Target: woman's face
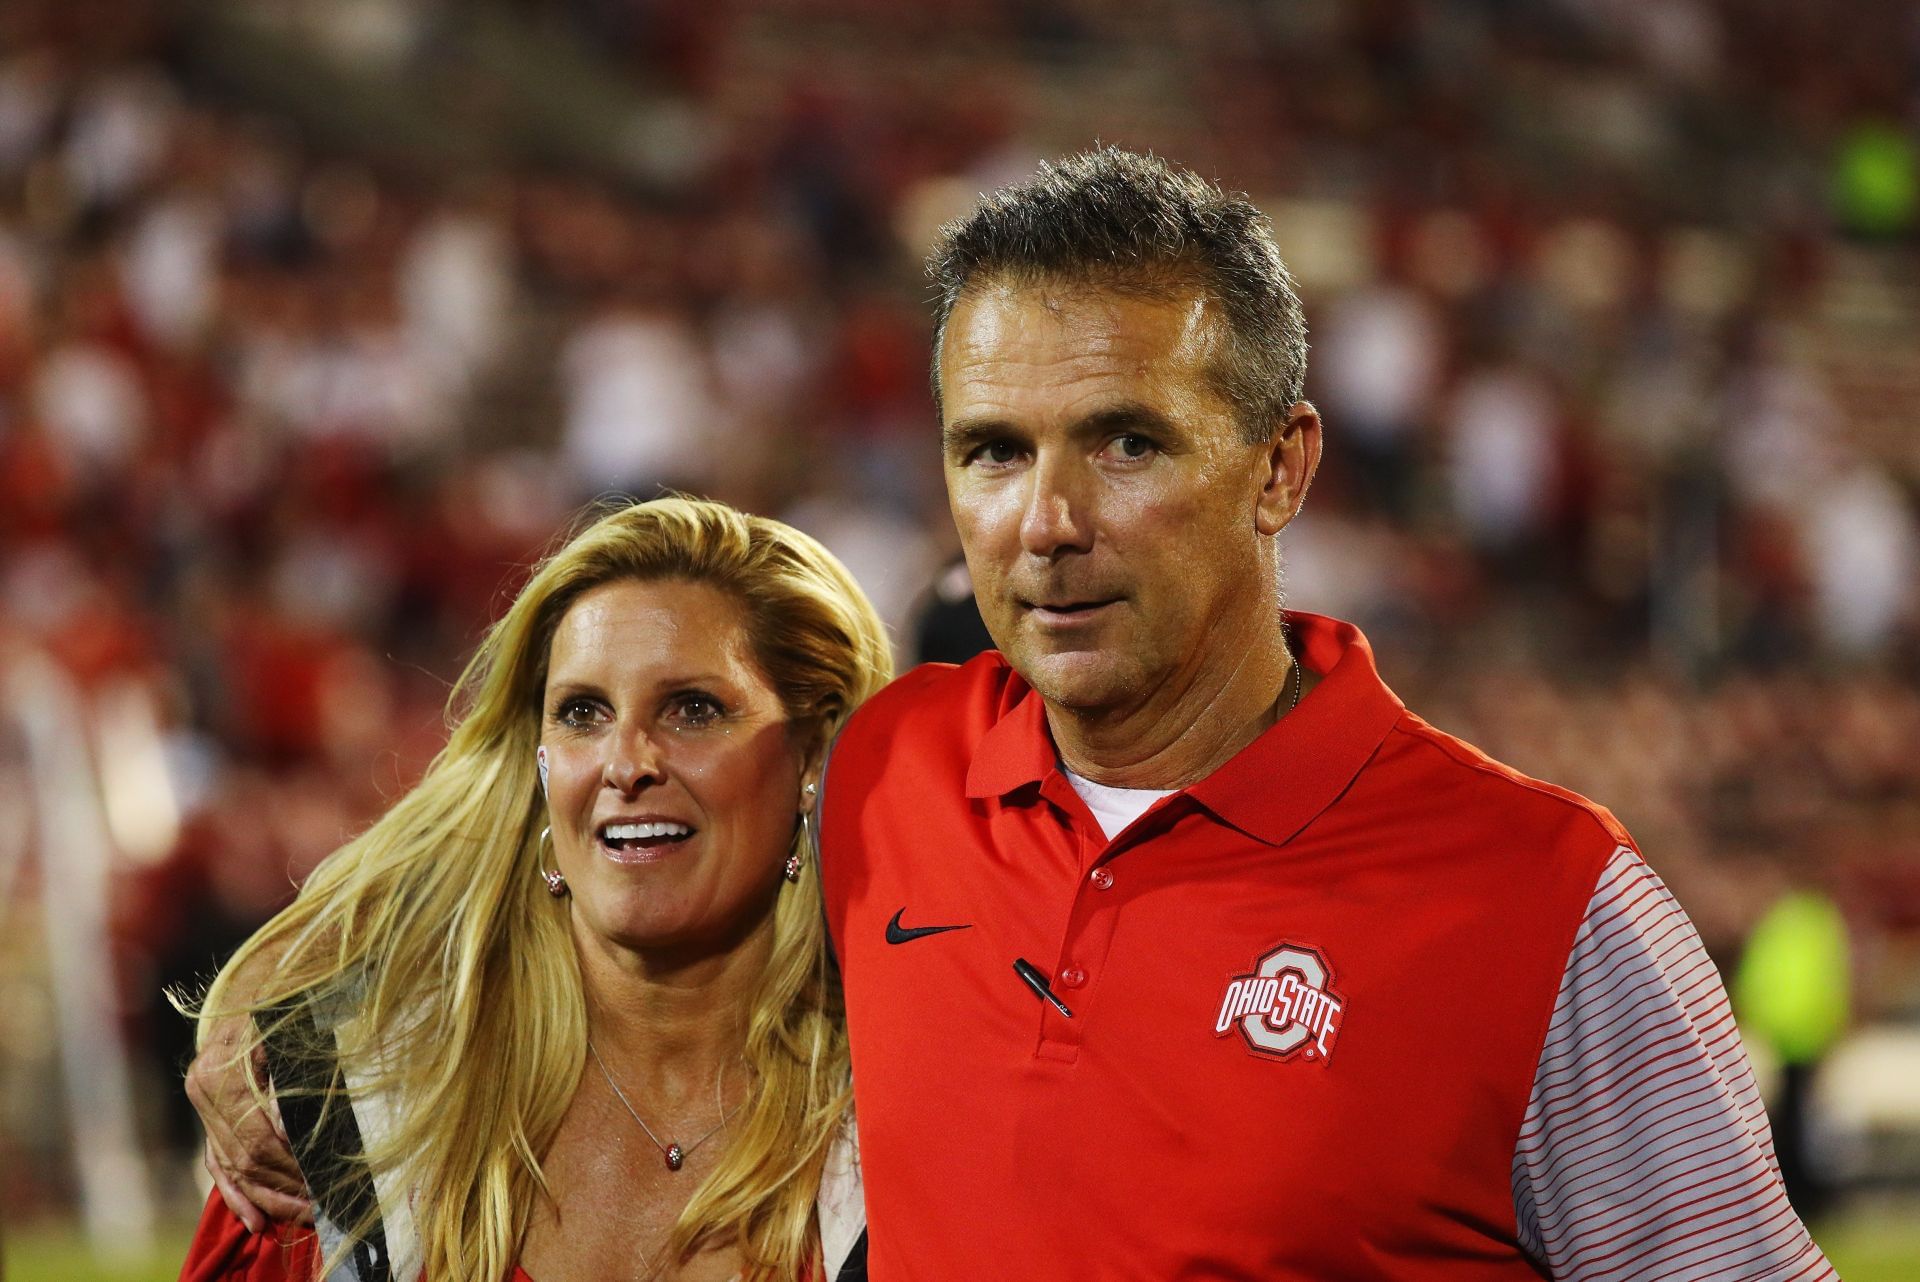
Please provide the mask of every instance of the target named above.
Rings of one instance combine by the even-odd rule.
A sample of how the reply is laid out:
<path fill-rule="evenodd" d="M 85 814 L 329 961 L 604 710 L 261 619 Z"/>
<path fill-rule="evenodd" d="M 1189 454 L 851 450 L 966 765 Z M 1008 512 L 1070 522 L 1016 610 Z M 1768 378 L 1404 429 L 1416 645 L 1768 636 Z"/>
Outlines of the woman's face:
<path fill-rule="evenodd" d="M 804 798 L 805 754 L 777 695 L 752 658 L 743 605 L 722 590 L 688 581 L 627 581 L 604 584 L 582 595 L 562 617 L 552 641 L 541 716 L 554 856 L 570 887 L 576 923 L 604 941 L 635 951 L 726 952 L 769 921 Z"/>

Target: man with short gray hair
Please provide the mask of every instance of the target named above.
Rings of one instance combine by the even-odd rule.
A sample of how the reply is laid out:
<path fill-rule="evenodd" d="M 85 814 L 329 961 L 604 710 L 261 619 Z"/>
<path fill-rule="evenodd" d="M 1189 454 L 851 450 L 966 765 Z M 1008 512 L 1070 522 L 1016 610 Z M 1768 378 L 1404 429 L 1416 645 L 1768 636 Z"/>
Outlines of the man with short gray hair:
<path fill-rule="evenodd" d="M 1297 513 L 1321 454 L 1322 424 L 1302 395 L 1306 345 L 1299 304 L 1264 217 L 1247 201 L 1152 157 L 1106 147 L 1047 166 L 946 229 L 929 262 L 939 296 L 934 372 L 951 506 L 996 654 L 907 674 L 853 717 L 831 759 L 821 839 L 830 926 L 845 980 L 875 1279 L 983 1277 L 1294 1278 L 1814 1278 L 1832 1273 L 1782 1196 L 1764 1115 L 1717 978 L 1686 918 L 1605 809 L 1495 763 L 1409 714 L 1376 675 L 1366 642 L 1350 624 L 1283 610 L 1278 535 Z"/>

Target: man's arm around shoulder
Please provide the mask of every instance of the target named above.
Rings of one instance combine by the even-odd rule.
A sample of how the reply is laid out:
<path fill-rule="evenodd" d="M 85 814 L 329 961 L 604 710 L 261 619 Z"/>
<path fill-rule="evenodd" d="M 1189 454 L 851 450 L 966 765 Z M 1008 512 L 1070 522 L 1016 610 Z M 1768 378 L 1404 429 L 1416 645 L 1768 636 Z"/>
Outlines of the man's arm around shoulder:
<path fill-rule="evenodd" d="M 256 1044 L 249 1055 L 240 1052 L 253 1038 L 252 1018 L 244 1012 L 211 1017 L 185 1079 L 186 1091 L 207 1132 L 204 1162 L 224 1203 L 252 1233 L 264 1232 L 271 1221 L 312 1224 L 312 1210 L 305 1181 L 295 1160 L 267 1079 L 264 1048 Z M 244 1008 L 253 988 L 245 971 L 227 985 L 228 1005 Z M 278 953 L 263 953 L 253 958 L 252 974 L 261 974 L 278 960 Z"/>

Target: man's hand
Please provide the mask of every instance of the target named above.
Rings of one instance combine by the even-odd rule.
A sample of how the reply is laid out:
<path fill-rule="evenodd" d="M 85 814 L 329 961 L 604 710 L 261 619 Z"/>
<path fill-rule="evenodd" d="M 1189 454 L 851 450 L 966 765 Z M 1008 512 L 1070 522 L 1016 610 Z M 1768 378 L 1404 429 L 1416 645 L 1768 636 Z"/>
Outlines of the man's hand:
<path fill-rule="evenodd" d="M 248 1016 L 236 1015 L 216 1021 L 210 1038 L 188 1068 L 186 1091 L 208 1134 L 205 1163 L 226 1206 L 253 1234 L 265 1231 L 270 1221 L 311 1224 L 313 1217 L 306 1185 L 293 1155 L 275 1102 L 269 1094 L 264 1108 L 256 1098 L 254 1086 L 268 1090 L 263 1049 L 256 1047 L 250 1059 L 235 1064 L 235 1052 L 250 1031 Z"/>

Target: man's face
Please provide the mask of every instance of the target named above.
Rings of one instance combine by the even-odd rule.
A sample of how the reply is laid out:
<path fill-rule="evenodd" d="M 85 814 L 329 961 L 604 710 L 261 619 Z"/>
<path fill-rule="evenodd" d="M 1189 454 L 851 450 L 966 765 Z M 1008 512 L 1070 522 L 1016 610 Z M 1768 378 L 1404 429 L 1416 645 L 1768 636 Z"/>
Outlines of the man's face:
<path fill-rule="evenodd" d="M 1086 287 L 988 284 L 964 294 L 950 316 L 941 351 L 945 472 L 950 501 L 987 627 L 1014 667 L 1052 704 L 1077 711 L 1121 710 L 1209 655 L 1215 663 L 1254 626 L 1277 627 L 1277 619 L 1257 617 L 1274 595 L 1259 590 L 1259 576 L 1277 573 L 1269 538 L 1290 516 L 1304 482 L 1275 498 L 1276 461 L 1286 450 L 1245 441 L 1237 418 L 1205 374 L 1224 322 L 1199 292 L 1158 299 Z"/>

